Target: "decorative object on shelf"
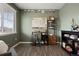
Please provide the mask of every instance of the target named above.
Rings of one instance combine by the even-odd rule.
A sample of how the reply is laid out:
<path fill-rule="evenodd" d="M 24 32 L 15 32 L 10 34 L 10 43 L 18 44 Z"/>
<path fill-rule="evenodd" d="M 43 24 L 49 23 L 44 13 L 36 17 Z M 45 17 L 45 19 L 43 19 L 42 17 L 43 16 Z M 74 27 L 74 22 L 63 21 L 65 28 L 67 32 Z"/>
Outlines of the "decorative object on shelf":
<path fill-rule="evenodd" d="M 55 21 L 54 16 L 49 16 L 49 20 L 53 20 L 54 22 L 54 19 Z"/>
<path fill-rule="evenodd" d="M 65 37 L 69 37 L 69 34 L 64 34 Z"/>
<path fill-rule="evenodd" d="M 72 50 L 71 46 L 67 45 L 66 45 L 65 49 L 69 52 L 72 52 Z"/>
<path fill-rule="evenodd" d="M 48 34 L 51 36 L 53 36 L 53 34 Z"/>
<path fill-rule="evenodd" d="M 78 47 L 77 54 L 79 57 L 79 49 Z"/>
<path fill-rule="evenodd" d="M 70 35 L 70 38 L 73 39 L 73 40 L 78 38 L 77 35 Z"/>
<path fill-rule="evenodd" d="M 68 40 L 68 44 L 72 45 L 73 44 L 72 41 L 74 40 Z"/>
<path fill-rule="evenodd" d="M 65 48 L 66 43 L 64 42 L 63 41 L 62 46 Z"/>
<path fill-rule="evenodd" d="M 79 47 L 78 46 L 78 43 L 76 41 L 75 43 L 75 48 Z"/>
<path fill-rule="evenodd" d="M 74 31 L 79 31 L 79 25 L 76 24 L 74 20 L 75 19 L 72 19 L 72 23 L 71 28 L 72 26 L 71 30 Z"/>
<path fill-rule="evenodd" d="M 76 39 L 79 41 L 79 38 Z"/>

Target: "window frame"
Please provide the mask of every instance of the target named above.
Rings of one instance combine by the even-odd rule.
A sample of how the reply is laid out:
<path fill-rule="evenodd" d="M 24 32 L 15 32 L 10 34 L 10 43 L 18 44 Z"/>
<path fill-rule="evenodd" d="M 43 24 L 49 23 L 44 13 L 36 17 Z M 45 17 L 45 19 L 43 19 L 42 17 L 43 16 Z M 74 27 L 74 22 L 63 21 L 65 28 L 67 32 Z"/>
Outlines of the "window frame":
<path fill-rule="evenodd" d="M 8 33 L 12 34 L 16 33 L 16 29 L 17 31 L 16 26 L 16 12 L 12 7 L 7 4 L 3 4 L 6 8 L 7 8 L 7 7 L 11 9 L 11 12 L 13 12 L 13 20 L 14 18 L 13 23 L 13 27 L 11 32 L 6 32 L 2 31 L 5 29 L 3 29 L 4 25 L 4 12 L 5 14 L 4 10 L 2 13 L 1 11 L 1 30 L 0 35 L 3 34 L 1 35 L 5 34 L 3 35 L 8 34 L 10 34 Z M 6 5 L 7 5 L 8 6 L 6 6 Z"/>

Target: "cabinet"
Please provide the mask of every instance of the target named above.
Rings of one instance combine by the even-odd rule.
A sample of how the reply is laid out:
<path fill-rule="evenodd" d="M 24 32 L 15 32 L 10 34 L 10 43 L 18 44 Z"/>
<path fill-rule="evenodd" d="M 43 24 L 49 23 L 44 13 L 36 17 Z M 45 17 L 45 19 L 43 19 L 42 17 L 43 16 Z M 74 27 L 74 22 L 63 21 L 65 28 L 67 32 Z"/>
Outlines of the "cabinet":
<path fill-rule="evenodd" d="M 48 38 L 48 43 L 49 45 L 53 45 L 56 44 L 56 37 L 52 35 L 49 35 Z"/>
<path fill-rule="evenodd" d="M 70 55 L 79 55 L 79 32 L 67 31 L 62 31 L 62 38 L 61 45 L 63 49 L 67 51 Z"/>

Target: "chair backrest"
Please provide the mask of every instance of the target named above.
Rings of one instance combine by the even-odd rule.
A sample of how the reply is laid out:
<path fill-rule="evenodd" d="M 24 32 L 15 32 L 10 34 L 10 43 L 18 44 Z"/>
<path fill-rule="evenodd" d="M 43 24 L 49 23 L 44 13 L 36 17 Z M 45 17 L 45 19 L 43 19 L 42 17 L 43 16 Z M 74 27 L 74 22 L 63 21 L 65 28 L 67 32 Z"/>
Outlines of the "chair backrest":
<path fill-rule="evenodd" d="M 37 32 L 32 32 L 32 38 L 33 40 L 37 40 Z"/>
<path fill-rule="evenodd" d="M 37 32 L 37 36 L 40 41 L 41 39 L 41 32 Z"/>

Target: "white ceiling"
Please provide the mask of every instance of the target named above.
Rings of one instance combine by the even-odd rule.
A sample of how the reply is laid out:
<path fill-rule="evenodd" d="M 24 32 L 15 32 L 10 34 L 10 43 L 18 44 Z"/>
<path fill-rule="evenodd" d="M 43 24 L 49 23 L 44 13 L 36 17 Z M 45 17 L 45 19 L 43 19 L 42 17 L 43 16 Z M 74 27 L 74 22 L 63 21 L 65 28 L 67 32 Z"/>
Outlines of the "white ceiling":
<path fill-rule="evenodd" d="M 21 9 L 61 9 L 64 5 L 64 3 L 15 3 L 16 6 Z"/>

